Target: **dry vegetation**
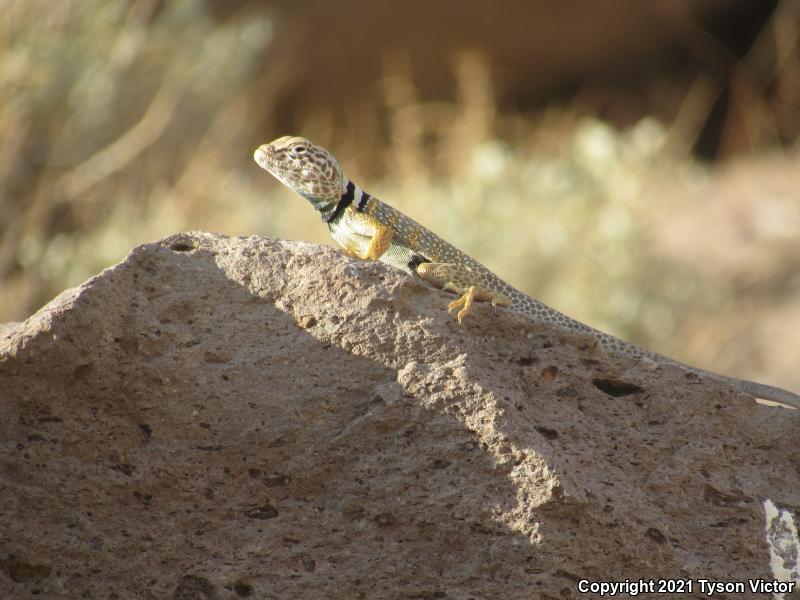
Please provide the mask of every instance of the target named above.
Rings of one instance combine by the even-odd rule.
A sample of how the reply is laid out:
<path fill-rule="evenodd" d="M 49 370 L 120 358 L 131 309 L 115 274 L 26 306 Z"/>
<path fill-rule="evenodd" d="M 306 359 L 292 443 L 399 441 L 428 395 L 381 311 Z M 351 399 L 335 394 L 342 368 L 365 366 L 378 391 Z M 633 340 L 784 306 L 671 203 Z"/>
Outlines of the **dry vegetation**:
<path fill-rule="evenodd" d="M 450 63 L 457 88 L 452 102 L 425 102 L 417 96 L 412 69 L 398 56 L 388 56 L 380 86 L 386 125 L 371 124 L 368 118 L 347 127 L 333 128 L 328 114 L 306 114 L 298 131 L 333 149 L 350 175 L 372 193 L 389 201 L 470 253 L 523 290 L 580 319 L 686 360 L 800 389 L 800 343 L 790 329 L 800 327 L 800 153 L 790 144 L 766 158 L 712 170 L 691 160 L 688 150 L 708 100 L 702 81 L 686 90 L 686 101 L 674 124 L 646 117 L 621 131 L 571 105 L 558 105 L 531 116 L 497 109 L 491 68 L 479 53 L 463 52 Z M 0 322 L 24 318 L 54 295 L 123 258 L 132 247 L 179 230 L 204 229 L 234 234 L 257 234 L 328 242 L 326 231 L 309 207 L 257 168 L 250 158 L 254 146 L 287 131 L 263 131 L 253 125 L 267 85 L 260 75 L 260 61 L 268 59 L 275 25 L 266 13 L 251 10 L 221 23 L 210 18 L 201 2 L 17 1 L 2 5 L 0 137 Z M 778 80 L 787 98 L 798 97 L 798 38 L 779 20 L 764 35 L 783 40 Z M 751 247 L 734 261 L 725 260 L 741 247 Z M 744 182 L 733 189 L 725 183 L 730 177 Z"/>

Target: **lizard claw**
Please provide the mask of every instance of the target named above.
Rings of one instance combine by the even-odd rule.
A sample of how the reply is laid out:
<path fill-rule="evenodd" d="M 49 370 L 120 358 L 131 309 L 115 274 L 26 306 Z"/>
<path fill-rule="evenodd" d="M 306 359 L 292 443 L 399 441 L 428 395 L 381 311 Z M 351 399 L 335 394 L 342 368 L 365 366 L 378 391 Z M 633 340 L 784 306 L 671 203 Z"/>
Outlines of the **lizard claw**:
<path fill-rule="evenodd" d="M 471 312 L 472 304 L 475 298 L 477 290 L 476 286 L 470 286 L 467 292 L 463 294 L 460 298 L 448 304 L 448 315 L 455 309 L 461 307 L 461 309 L 457 314 L 457 320 L 459 324 L 462 322 L 463 318 Z"/>

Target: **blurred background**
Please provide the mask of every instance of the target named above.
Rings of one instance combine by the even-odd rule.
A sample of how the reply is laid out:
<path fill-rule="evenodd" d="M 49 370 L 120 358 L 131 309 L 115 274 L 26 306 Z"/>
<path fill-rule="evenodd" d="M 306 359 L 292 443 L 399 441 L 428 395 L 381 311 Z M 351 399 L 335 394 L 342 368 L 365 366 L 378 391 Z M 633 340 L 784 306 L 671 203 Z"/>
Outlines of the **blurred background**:
<path fill-rule="evenodd" d="M 391 2 L 387 0 L 0 0 L 0 323 L 24 319 L 59 292 L 122 260 L 132 247 L 181 230 L 200 229 L 239 235 L 255 234 L 330 243 L 326 229 L 307 203 L 286 190 L 252 161 L 253 148 L 283 134 L 303 135 L 331 149 L 354 181 L 448 239 L 522 290 L 582 321 L 696 365 L 800 390 L 800 0 L 562 0 L 555 2 L 456 0 Z"/>

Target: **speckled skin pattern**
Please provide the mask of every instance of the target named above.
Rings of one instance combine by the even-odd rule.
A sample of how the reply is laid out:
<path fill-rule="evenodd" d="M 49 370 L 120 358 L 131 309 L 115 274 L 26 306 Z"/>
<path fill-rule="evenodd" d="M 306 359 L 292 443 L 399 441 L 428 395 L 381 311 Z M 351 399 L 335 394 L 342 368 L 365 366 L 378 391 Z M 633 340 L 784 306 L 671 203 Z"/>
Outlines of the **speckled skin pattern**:
<path fill-rule="evenodd" d="M 473 258 L 459 250 L 399 211 L 361 190 L 347 178 L 336 160 L 328 151 L 304 138 L 285 136 L 257 148 L 254 154 L 255 161 L 284 184 L 311 202 L 327 223 L 333 237 L 350 255 L 367 260 L 377 260 L 419 277 L 435 287 L 457 293 L 462 297 L 448 305 L 450 309 L 461 308 L 458 314 L 459 321 L 470 312 L 473 301 L 483 301 L 508 308 L 537 320 L 556 324 L 565 330 L 590 335 L 611 354 L 650 359 L 656 362 L 674 364 L 690 371 L 724 381 L 751 395 L 800 408 L 800 396 L 786 390 L 750 381 L 724 376 L 686 365 L 603 332 L 568 317 L 516 289 L 502 280 Z"/>

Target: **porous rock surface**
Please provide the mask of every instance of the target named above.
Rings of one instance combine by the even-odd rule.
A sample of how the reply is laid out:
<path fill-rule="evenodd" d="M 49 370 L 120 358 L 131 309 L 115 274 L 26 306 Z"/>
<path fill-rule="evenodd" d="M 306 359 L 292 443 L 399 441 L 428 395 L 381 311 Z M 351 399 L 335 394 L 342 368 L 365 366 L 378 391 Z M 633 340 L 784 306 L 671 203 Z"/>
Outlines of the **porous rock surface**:
<path fill-rule="evenodd" d="M 678 368 L 610 358 L 589 340 L 481 303 L 461 327 L 444 310 L 451 297 L 380 264 L 355 261 L 330 248 L 291 242 L 190 232 L 137 248 L 121 263 L 60 296 L 25 322 L 6 329 L 0 343 L 0 598 L 401 598 L 405 599 L 578 598 L 577 582 L 687 576 L 721 580 L 772 577 L 762 501 L 797 512 L 800 504 L 798 412 L 764 406 L 720 383 L 691 377 Z"/>

